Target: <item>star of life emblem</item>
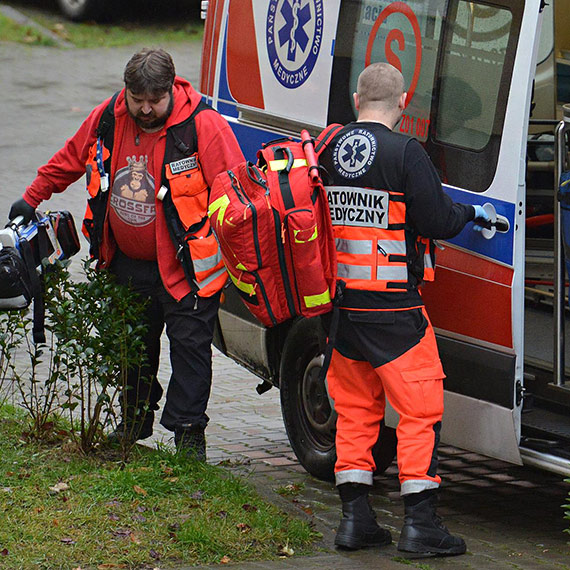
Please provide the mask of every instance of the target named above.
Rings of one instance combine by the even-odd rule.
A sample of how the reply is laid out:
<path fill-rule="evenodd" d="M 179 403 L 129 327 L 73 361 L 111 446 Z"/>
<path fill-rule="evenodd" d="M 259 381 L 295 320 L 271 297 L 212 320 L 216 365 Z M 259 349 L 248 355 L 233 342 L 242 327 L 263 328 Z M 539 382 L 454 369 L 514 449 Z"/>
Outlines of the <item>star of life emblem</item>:
<path fill-rule="evenodd" d="M 350 179 L 354 179 L 359 177 L 366 173 L 374 161 L 377 149 L 377 142 L 375 137 L 370 131 L 360 128 L 355 128 L 345 134 L 340 138 L 335 146 L 333 153 L 333 160 L 334 166 L 338 173 L 345 178 Z"/>
<path fill-rule="evenodd" d="M 320 50 L 322 39 L 324 18 L 323 13 L 323 0 L 270 0 L 268 10 L 266 29 L 266 41 L 270 64 L 275 77 L 284 87 L 292 89 L 300 86 L 308 79 L 316 63 Z"/>

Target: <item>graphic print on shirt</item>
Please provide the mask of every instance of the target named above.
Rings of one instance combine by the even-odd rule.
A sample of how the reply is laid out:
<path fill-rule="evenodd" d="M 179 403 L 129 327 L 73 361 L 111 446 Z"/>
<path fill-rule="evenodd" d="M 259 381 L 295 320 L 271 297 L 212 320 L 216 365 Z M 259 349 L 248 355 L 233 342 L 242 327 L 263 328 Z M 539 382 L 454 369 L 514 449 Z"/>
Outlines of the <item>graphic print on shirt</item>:
<path fill-rule="evenodd" d="M 368 130 L 361 128 L 355 128 L 342 135 L 335 146 L 333 153 L 333 160 L 334 166 L 338 173 L 345 178 L 350 179 L 354 179 L 359 177 L 366 173 L 374 161 L 377 149 L 377 142 L 375 136 Z"/>
<path fill-rule="evenodd" d="M 154 179 L 148 171 L 148 158 L 145 154 L 138 157 L 134 156 L 127 156 L 127 166 L 118 170 L 114 180 L 111 198 L 111 206 L 120 220 L 129 225 L 138 227 L 147 225 L 154 221 L 156 215 L 154 191 L 155 184 Z"/>

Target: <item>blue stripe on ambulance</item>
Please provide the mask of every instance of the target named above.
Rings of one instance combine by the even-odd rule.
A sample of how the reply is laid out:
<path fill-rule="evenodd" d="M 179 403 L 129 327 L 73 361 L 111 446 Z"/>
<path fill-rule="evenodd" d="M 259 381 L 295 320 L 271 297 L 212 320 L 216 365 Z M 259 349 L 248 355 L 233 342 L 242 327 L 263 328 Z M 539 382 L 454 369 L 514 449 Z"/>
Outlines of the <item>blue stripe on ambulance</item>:
<path fill-rule="evenodd" d="M 514 246 L 515 207 L 513 203 L 508 202 L 480 194 L 476 194 L 444 185 L 444 190 L 454 201 L 463 203 L 480 204 L 491 203 L 495 208 L 498 214 L 508 219 L 510 226 L 508 233 L 496 233 L 492 239 L 485 239 L 477 232 L 473 232 L 473 224 L 469 223 L 455 238 L 446 240 L 448 242 L 510 266 L 513 266 Z"/>

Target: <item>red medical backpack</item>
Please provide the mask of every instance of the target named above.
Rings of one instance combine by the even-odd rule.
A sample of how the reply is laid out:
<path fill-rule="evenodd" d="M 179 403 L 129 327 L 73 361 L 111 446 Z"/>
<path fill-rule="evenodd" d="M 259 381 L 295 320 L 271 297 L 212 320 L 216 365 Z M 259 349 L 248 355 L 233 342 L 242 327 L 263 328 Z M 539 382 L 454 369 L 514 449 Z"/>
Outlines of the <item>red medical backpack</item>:
<path fill-rule="evenodd" d="M 342 125 L 329 125 L 314 142 L 307 131 L 301 132 L 301 141 L 285 138 L 267 143 L 257 152 L 258 160 L 257 165 L 247 161 L 217 176 L 211 190 L 208 215 L 229 275 L 245 304 L 254 316 L 268 328 L 298 315 L 310 317 L 331 311 L 336 285 L 336 251 L 327 198 L 316 159 Z"/>

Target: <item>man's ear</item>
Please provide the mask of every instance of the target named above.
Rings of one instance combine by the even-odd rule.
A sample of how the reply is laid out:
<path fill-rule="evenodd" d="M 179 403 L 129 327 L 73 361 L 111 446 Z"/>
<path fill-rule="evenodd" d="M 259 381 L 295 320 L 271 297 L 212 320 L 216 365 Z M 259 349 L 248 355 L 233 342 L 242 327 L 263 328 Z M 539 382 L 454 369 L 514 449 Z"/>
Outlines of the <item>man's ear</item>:
<path fill-rule="evenodd" d="M 353 93 L 353 97 L 355 108 L 358 112 L 360 109 L 359 97 L 357 92 L 355 92 Z"/>
<path fill-rule="evenodd" d="M 398 104 L 399 105 L 399 109 L 403 111 L 406 108 L 407 92 L 403 92 L 401 96 L 400 97 Z"/>

